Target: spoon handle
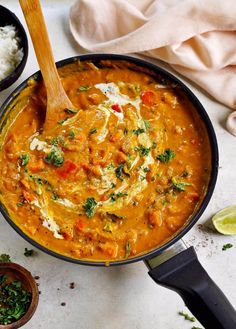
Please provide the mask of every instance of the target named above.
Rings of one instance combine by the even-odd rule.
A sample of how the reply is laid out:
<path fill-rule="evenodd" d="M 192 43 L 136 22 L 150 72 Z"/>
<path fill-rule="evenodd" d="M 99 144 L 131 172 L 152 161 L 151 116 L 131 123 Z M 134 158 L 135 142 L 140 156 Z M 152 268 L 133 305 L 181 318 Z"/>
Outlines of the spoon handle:
<path fill-rule="evenodd" d="M 48 123 L 47 121 L 54 121 L 55 125 L 55 116 L 60 116 L 58 112 L 62 112 L 66 108 L 73 107 L 71 103 L 64 90 L 57 71 L 54 58 L 45 23 L 41 7 L 39 0 L 19 0 L 31 37 L 37 59 L 39 66 L 41 70 L 47 92 L 47 105 L 46 124 Z M 49 120 L 53 118 L 54 116 L 54 120 Z"/>

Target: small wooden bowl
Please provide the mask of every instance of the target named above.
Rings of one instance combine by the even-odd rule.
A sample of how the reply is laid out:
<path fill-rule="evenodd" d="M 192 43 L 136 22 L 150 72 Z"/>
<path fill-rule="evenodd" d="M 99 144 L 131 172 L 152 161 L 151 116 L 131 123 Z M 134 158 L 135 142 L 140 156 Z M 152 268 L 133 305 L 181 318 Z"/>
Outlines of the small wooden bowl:
<path fill-rule="evenodd" d="M 17 264 L 13 263 L 0 263 L 0 274 L 8 275 L 9 276 L 13 278 L 15 279 L 13 280 L 21 281 L 24 288 L 32 294 L 32 300 L 30 305 L 26 313 L 18 320 L 10 324 L 6 325 L 0 325 L 0 329 L 16 329 L 21 327 L 29 321 L 35 312 L 38 304 L 39 296 L 38 288 L 36 283 L 30 272 L 23 267 Z"/>
<path fill-rule="evenodd" d="M 0 5 L 0 26 L 11 25 L 15 26 L 17 30 L 18 36 L 20 39 L 20 46 L 23 50 L 23 57 L 21 61 L 13 71 L 6 77 L 2 80 L 0 80 L 0 91 L 1 91 L 7 88 L 11 85 L 19 78 L 25 67 L 28 56 L 28 41 L 26 33 L 23 26 L 20 21 L 15 14 L 5 7 Z"/>

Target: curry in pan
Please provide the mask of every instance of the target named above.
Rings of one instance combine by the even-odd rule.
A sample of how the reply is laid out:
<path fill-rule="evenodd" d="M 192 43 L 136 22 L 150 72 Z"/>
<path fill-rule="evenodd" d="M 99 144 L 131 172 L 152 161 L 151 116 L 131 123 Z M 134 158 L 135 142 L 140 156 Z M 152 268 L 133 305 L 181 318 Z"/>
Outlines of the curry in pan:
<path fill-rule="evenodd" d="M 207 190 L 211 168 L 211 158 L 209 142 L 205 128 L 199 116 L 188 98 L 178 85 L 142 68 L 135 67 L 123 61 L 101 61 L 97 64 L 90 62 L 77 62 L 62 67 L 59 71 L 65 89 L 75 108 L 65 108 L 63 119 L 59 121 L 51 134 L 43 132 L 43 125 L 46 106 L 46 93 L 42 82 L 30 80 L 27 86 L 16 98 L 8 112 L 8 116 L 1 134 L 0 170 L 1 174 L 1 201 L 18 227 L 30 237 L 47 248 L 73 258 L 95 260 L 119 260 L 135 256 L 154 249 L 169 239 L 187 223 L 200 204 Z"/>

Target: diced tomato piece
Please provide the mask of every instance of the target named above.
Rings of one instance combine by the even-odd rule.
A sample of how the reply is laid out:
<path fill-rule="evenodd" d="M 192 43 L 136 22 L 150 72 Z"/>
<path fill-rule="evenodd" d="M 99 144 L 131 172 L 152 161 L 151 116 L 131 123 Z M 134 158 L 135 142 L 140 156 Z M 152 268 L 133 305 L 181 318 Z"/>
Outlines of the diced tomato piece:
<path fill-rule="evenodd" d="M 154 104 L 154 92 L 152 91 L 143 91 L 141 94 L 141 99 L 143 104 L 150 106 Z"/>
<path fill-rule="evenodd" d="M 82 219 L 78 219 L 75 224 L 74 226 L 77 232 L 82 232 L 85 227 L 84 223 L 83 223 Z"/>
<path fill-rule="evenodd" d="M 117 142 L 121 140 L 124 136 L 122 131 L 120 130 L 116 131 L 113 135 L 112 134 L 109 140 L 112 142 Z"/>
<path fill-rule="evenodd" d="M 31 194 L 28 192 L 24 190 L 23 191 L 23 196 L 26 201 L 30 202 L 34 200 L 35 198 L 33 194 Z"/>
<path fill-rule="evenodd" d="M 110 198 L 106 195 L 102 195 L 101 197 L 101 201 L 106 201 Z"/>
<path fill-rule="evenodd" d="M 65 240 L 67 241 L 71 241 L 73 238 L 74 237 L 70 234 L 66 232 L 65 232 L 62 234 Z"/>
<path fill-rule="evenodd" d="M 63 166 L 57 169 L 56 168 L 56 173 L 62 178 L 67 178 L 68 175 L 72 172 L 76 170 L 78 166 L 72 161 L 73 160 L 68 159 L 64 162 Z"/>
<path fill-rule="evenodd" d="M 195 139 L 191 139 L 190 142 L 192 145 L 196 145 L 197 144 L 197 140 Z"/>
<path fill-rule="evenodd" d="M 110 107 L 116 112 L 121 113 L 122 111 L 120 106 L 118 105 L 120 104 L 114 104 Z"/>

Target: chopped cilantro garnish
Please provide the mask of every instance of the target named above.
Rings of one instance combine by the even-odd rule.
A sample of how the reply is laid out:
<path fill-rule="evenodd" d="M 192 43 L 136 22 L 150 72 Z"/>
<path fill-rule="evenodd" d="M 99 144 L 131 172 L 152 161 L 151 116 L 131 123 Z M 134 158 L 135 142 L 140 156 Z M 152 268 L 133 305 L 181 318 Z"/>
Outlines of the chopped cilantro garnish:
<path fill-rule="evenodd" d="M 181 177 L 188 177 L 189 173 L 188 172 L 184 170 L 181 174 Z"/>
<path fill-rule="evenodd" d="M 24 205 L 24 203 L 22 202 L 18 202 L 16 203 L 17 207 L 20 207 Z"/>
<path fill-rule="evenodd" d="M 141 128 L 137 128 L 139 129 L 133 130 L 134 135 L 140 136 L 139 135 L 146 132 L 145 131 L 145 130 Z"/>
<path fill-rule="evenodd" d="M 150 122 L 148 120 L 144 120 L 144 123 L 146 130 L 150 128 Z"/>
<path fill-rule="evenodd" d="M 34 250 L 32 249 L 25 248 L 24 255 L 24 256 L 29 257 L 33 256 L 34 252 Z"/>
<path fill-rule="evenodd" d="M 123 176 L 125 175 L 129 177 L 130 175 L 129 173 L 125 172 L 124 168 L 125 164 L 122 164 L 118 166 L 115 170 L 116 177 L 122 181 L 123 181 Z"/>
<path fill-rule="evenodd" d="M 117 185 L 112 182 L 111 184 L 111 188 L 115 188 L 116 186 Z"/>
<path fill-rule="evenodd" d="M 146 173 L 150 171 L 151 170 L 147 167 L 146 167 L 142 170 Z"/>
<path fill-rule="evenodd" d="M 84 209 L 86 214 L 88 218 L 90 218 L 94 215 L 96 206 L 97 206 L 97 203 L 93 197 L 89 198 L 87 198 L 87 199 L 84 205 L 83 204 L 83 209 Z"/>
<path fill-rule="evenodd" d="M 228 244 L 223 245 L 222 250 L 224 251 L 233 247 L 234 246 L 230 243 L 226 243 Z"/>
<path fill-rule="evenodd" d="M 153 142 L 152 147 L 152 149 L 155 149 L 157 147 L 157 143 L 155 142 Z"/>
<path fill-rule="evenodd" d="M 127 193 L 119 192 L 115 195 L 119 198 L 119 197 L 123 197 L 129 195 Z"/>
<path fill-rule="evenodd" d="M 55 146 L 56 147 L 60 144 L 64 145 L 65 143 L 64 137 L 62 136 L 56 136 L 58 137 L 54 137 L 51 141 L 51 143 L 50 141 L 51 145 Z"/>
<path fill-rule="evenodd" d="M 30 305 L 31 301 L 31 293 L 27 291 L 22 287 L 22 283 L 19 281 L 11 281 L 11 278 L 5 275 L 0 275 L 0 302 L 1 300 L 0 309 L 0 325 L 7 325 L 12 323 L 20 319 L 27 311 Z"/>
<path fill-rule="evenodd" d="M 179 181 L 175 178 L 173 177 L 171 181 L 172 181 L 172 185 L 174 189 L 180 192 L 185 191 L 185 187 L 187 186 L 191 186 L 192 184 L 187 182 Z"/>
<path fill-rule="evenodd" d="M 23 154 L 19 157 L 20 163 L 21 164 L 19 165 L 24 166 L 28 163 L 29 159 L 29 155 L 27 154 Z"/>
<path fill-rule="evenodd" d="M 70 130 L 68 138 L 70 139 L 74 139 L 75 138 L 75 134 L 72 130 L 71 132 Z"/>
<path fill-rule="evenodd" d="M 127 193 L 119 192 L 117 194 L 113 193 L 110 194 L 110 198 L 111 202 L 115 202 L 118 198 L 127 196 L 128 194 Z"/>
<path fill-rule="evenodd" d="M 191 316 L 188 314 L 181 311 L 177 313 L 185 318 L 185 320 L 187 320 L 193 322 L 197 321 L 196 320 L 193 316 Z"/>
<path fill-rule="evenodd" d="M 42 185 L 43 185 L 43 182 L 41 178 L 40 177 L 36 177 L 34 178 L 37 184 Z"/>
<path fill-rule="evenodd" d="M 162 154 L 157 155 L 156 159 L 162 162 L 163 163 L 169 163 L 171 159 L 172 160 L 175 156 L 175 155 L 174 151 L 170 149 L 166 149 Z"/>
<path fill-rule="evenodd" d="M 141 176 L 140 179 L 140 181 L 142 181 L 146 180 L 146 176 Z"/>
<path fill-rule="evenodd" d="M 92 87 L 86 86 L 80 86 L 79 89 L 80 92 L 83 92 L 88 90 Z"/>
<path fill-rule="evenodd" d="M 59 198 L 59 197 L 54 191 L 52 195 L 52 200 L 58 200 Z"/>
<path fill-rule="evenodd" d="M 92 128 L 89 132 L 89 136 L 90 135 L 97 133 L 97 129 L 96 128 Z"/>
<path fill-rule="evenodd" d="M 128 133 L 128 129 L 126 128 L 125 127 L 123 131 L 124 135 L 127 135 Z"/>
<path fill-rule="evenodd" d="M 128 258 L 131 252 L 131 246 L 130 241 L 127 240 L 126 242 L 125 249 L 125 257 Z"/>
<path fill-rule="evenodd" d="M 116 168 L 115 167 L 113 163 L 112 163 L 108 165 L 107 168 L 108 170 Z"/>
<path fill-rule="evenodd" d="M 140 147 L 135 147 L 135 151 L 138 151 L 141 158 L 142 157 L 146 156 L 148 155 L 150 151 L 150 147 L 148 148 L 147 148 L 142 145 L 138 146 Z"/>
<path fill-rule="evenodd" d="M 44 156 L 44 161 L 49 164 L 53 165 L 57 167 L 61 167 L 64 163 L 64 157 L 62 155 L 58 155 L 55 151 L 51 151 L 45 158 Z"/>
<path fill-rule="evenodd" d="M 67 108 L 63 111 L 69 114 L 75 114 L 79 111 L 78 110 L 70 109 L 71 108 Z"/>
<path fill-rule="evenodd" d="M 1 254 L 0 257 L 0 262 L 11 262 L 10 256 L 7 254 Z"/>
<path fill-rule="evenodd" d="M 69 118 L 67 117 L 63 119 L 58 121 L 57 123 L 61 125 L 63 125 L 63 123 L 67 121 Z"/>

